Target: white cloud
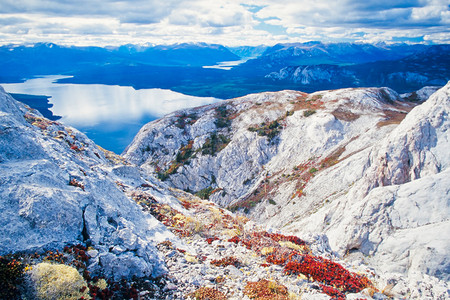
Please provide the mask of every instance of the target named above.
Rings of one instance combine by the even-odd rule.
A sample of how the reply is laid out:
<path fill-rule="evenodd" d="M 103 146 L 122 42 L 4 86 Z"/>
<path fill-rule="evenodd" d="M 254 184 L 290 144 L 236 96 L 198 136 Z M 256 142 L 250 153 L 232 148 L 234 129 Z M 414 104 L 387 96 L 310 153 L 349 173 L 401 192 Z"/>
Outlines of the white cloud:
<path fill-rule="evenodd" d="M 449 40 L 450 13 L 448 0 L 404 0 L 400 1 L 382 0 L 314 0 L 173 0 L 77 0 L 1 0 L 0 5 L 0 34 L 2 43 L 14 43 L 48 41 L 64 44 L 87 45 L 92 42 L 98 45 L 116 45 L 128 43 L 169 43 L 197 41 L 235 45 L 240 44 L 271 44 L 282 42 L 315 40 L 334 41 L 357 41 L 392 40 L 403 37 L 423 37 L 425 41 L 444 42 Z"/>

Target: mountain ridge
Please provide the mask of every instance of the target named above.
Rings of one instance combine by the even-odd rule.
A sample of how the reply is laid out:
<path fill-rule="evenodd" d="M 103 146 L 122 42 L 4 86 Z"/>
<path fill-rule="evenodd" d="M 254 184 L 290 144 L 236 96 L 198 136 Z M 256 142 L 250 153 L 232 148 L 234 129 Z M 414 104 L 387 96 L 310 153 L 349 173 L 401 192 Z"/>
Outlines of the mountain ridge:
<path fill-rule="evenodd" d="M 292 91 L 257 94 L 230 100 L 210 106 L 173 113 L 144 127 L 124 154 L 127 159 L 142 166 L 148 171 L 157 173 L 172 186 L 191 191 L 196 191 L 222 206 L 245 213 L 257 222 L 304 236 L 325 234 L 331 247 L 342 256 L 348 255 L 372 262 L 380 271 L 391 274 L 398 270 L 410 278 L 411 285 L 403 286 L 402 293 L 417 289 L 412 282 L 424 276 L 436 276 L 444 281 L 448 280 L 447 240 L 437 233 L 448 230 L 448 177 L 448 137 L 450 98 L 450 83 L 421 104 L 406 101 L 393 91 L 385 88 L 345 89 L 308 94 Z M 396 244 L 396 239 L 402 240 L 402 247 Z M 409 256 L 410 251 L 416 254 Z"/>
<path fill-rule="evenodd" d="M 0 269 L 3 280 L 0 295 L 4 299 L 63 297 L 117 299 L 141 298 L 145 299 L 188 298 L 199 294 L 239 300 L 251 295 L 247 290 L 257 283 L 265 293 L 274 294 L 270 286 L 280 288 L 286 298 L 289 290 L 292 298 L 301 293 L 304 299 L 348 294 L 361 295 L 364 288 L 373 288 L 370 279 L 349 271 L 341 265 L 330 260 L 332 254 L 319 243 L 307 243 L 297 237 L 267 232 L 246 218 L 229 212 L 185 192 L 170 188 L 147 174 L 141 169 L 128 163 L 121 157 L 98 147 L 83 134 L 75 129 L 44 118 L 37 112 L 13 99 L 0 89 L 0 168 L 2 175 L 0 182 L 0 207 L 2 214 L 1 222 L 4 233 L 0 239 Z M 329 264 L 338 276 L 330 272 L 325 273 L 330 281 L 318 289 L 314 281 L 323 279 L 323 275 L 311 282 L 304 277 L 288 276 L 282 266 L 265 263 L 270 253 L 263 249 L 268 246 L 284 255 L 301 255 L 321 263 L 314 270 Z M 352 279 L 348 283 L 341 282 L 340 277 Z M 338 291 L 327 284 L 342 287 Z M 364 270 L 363 264 L 352 269 Z M 266 278 L 270 266 L 270 281 Z"/>
<path fill-rule="evenodd" d="M 448 230 L 449 161 L 448 146 L 450 83 L 422 103 L 406 101 L 411 95 L 401 96 L 389 88 L 352 88 L 308 94 L 296 91 L 255 94 L 202 107 L 176 112 L 145 126 L 122 158 L 99 148 L 82 133 L 55 121 L 51 121 L 0 91 L 0 187 L 3 234 L 0 241 L 0 262 L 10 259 L 7 253 L 13 253 L 19 262 L 31 262 L 33 268 L 25 273 L 37 277 L 45 259 L 60 265 L 77 253 L 74 263 L 82 274 L 90 293 L 107 297 L 110 289 L 126 298 L 138 297 L 151 298 L 184 298 L 195 293 L 240 299 L 249 297 L 248 290 L 256 284 L 269 294 L 268 284 L 295 294 L 305 299 L 332 298 L 416 298 L 445 299 L 448 295 L 448 240 L 440 233 Z M 187 180 L 198 181 L 191 187 L 198 195 L 249 216 L 253 221 L 168 185 L 177 186 Z M 90 272 L 105 281 L 105 287 L 98 287 Z M 434 89 L 417 91 L 415 97 L 427 97 Z M 279 234 L 279 230 L 301 236 Z M 132 276 L 145 279 L 144 284 Z M 156 180 L 154 174 L 167 182 Z"/>

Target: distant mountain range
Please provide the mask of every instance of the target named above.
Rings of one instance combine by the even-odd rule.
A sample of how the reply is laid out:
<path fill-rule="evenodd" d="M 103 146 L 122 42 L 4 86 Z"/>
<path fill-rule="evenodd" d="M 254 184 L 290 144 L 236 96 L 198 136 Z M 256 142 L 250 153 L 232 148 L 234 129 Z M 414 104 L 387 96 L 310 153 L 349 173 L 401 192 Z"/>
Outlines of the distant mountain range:
<path fill-rule="evenodd" d="M 278 44 L 272 47 L 260 46 L 227 47 L 202 43 L 190 44 L 136 46 L 128 45 L 117 47 L 69 47 L 46 43 L 36 44 L 32 46 L 12 45 L 0 47 L 0 82 L 17 82 L 38 75 L 62 74 L 75 76 L 62 81 L 74 83 L 90 83 L 124 85 L 140 88 L 165 88 L 195 96 L 211 96 L 224 99 L 242 96 L 250 93 L 291 89 L 313 92 L 317 90 L 369 86 L 386 86 L 402 93 L 417 90 L 427 85 L 444 85 L 450 78 L 450 45 L 369 44 L 341 43 L 326 44 L 319 42 L 290 44 Z M 249 59 L 228 71 L 216 69 L 204 68 L 225 61 L 235 61 Z"/>
<path fill-rule="evenodd" d="M 98 68 L 114 66 L 163 66 L 167 67 L 180 66 L 191 66 L 200 67 L 215 64 L 222 61 L 231 61 L 241 59 L 223 46 L 200 43 L 192 44 L 179 44 L 167 46 L 162 45 L 150 46 L 125 45 L 118 47 L 109 47 L 105 48 L 93 47 L 62 46 L 51 43 L 39 43 L 31 46 L 17 45 L 8 45 L 0 47 L 0 67 L 3 71 L 0 75 L 0 81 L 6 82 L 19 80 L 25 77 L 30 77 L 36 75 L 67 74 L 73 74 L 94 68 Z"/>
<path fill-rule="evenodd" d="M 259 46 L 243 46 L 231 47 L 227 47 L 231 52 L 239 56 L 241 59 L 254 58 L 261 56 L 269 47 L 267 46 L 261 45 Z"/>
<path fill-rule="evenodd" d="M 277 81 L 292 82 L 298 84 L 298 89 L 307 88 L 319 88 L 325 86 L 329 88 L 338 88 L 344 86 L 360 87 L 361 86 L 388 86 L 400 92 L 408 91 L 428 85 L 436 85 L 440 86 L 445 85 L 450 76 L 450 46 L 446 45 L 432 46 L 403 58 L 394 60 L 385 60 L 349 65 L 324 64 L 312 65 L 288 66 L 284 67 L 277 71 L 269 73 L 265 77 Z M 392 56 L 396 53 L 387 53 Z"/>
<path fill-rule="evenodd" d="M 280 66 L 295 65 L 338 64 L 336 65 L 363 63 L 384 60 L 397 60 L 424 50 L 430 46 L 418 44 L 414 45 L 400 44 L 386 45 L 388 44 L 374 44 L 336 43 L 325 44 L 321 42 L 306 42 L 308 43 L 278 44 L 269 48 L 263 53 L 259 59 L 249 62 L 248 65 L 259 66 L 263 66 L 269 69 L 275 69 Z"/>

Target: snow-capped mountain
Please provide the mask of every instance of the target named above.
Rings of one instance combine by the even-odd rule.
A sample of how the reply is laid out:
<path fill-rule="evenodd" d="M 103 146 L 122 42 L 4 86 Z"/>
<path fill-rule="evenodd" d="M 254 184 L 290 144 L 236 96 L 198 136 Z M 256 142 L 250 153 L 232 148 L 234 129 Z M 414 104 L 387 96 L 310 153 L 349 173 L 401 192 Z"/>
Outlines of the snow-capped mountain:
<path fill-rule="evenodd" d="M 381 44 L 347 43 L 324 43 L 316 41 L 302 43 L 290 43 L 278 44 L 269 48 L 257 58 L 246 63 L 249 66 L 273 71 L 273 68 L 278 68 L 281 66 L 294 66 L 305 65 L 328 64 L 337 65 L 346 64 L 358 64 L 377 61 L 392 60 L 397 60 L 424 50 L 431 46 L 422 45 L 392 44 L 393 45 Z"/>

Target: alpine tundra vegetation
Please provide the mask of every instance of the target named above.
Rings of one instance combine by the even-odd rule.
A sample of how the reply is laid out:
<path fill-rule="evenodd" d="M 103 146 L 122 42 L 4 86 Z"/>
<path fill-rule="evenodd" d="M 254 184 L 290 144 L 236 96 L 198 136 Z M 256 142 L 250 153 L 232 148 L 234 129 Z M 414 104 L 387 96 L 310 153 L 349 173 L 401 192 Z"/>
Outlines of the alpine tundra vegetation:
<path fill-rule="evenodd" d="M 49 119 L 0 90 L 0 206 L 1 213 L 0 260 L 1 298 L 12 299 L 377 299 L 445 299 L 449 297 L 449 252 L 450 178 L 449 173 L 450 87 L 450 83 L 441 88 L 427 87 L 417 92 L 400 95 L 388 88 L 353 88 L 306 93 L 295 91 L 265 92 L 219 102 L 211 105 L 175 112 L 145 125 L 121 157 L 101 148 L 76 129 Z"/>

